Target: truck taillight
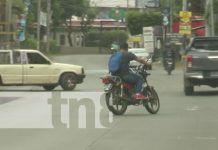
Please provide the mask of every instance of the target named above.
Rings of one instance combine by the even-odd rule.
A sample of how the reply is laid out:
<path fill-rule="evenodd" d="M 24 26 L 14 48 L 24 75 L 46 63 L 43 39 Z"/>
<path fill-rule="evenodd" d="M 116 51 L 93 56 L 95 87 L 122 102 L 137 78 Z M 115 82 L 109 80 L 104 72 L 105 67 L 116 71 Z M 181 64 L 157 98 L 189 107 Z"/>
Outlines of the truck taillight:
<path fill-rule="evenodd" d="M 188 68 L 189 67 L 192 67 L 193 57 L 192 55 L 187 55 L 186 59 L 187 63 Z"/>

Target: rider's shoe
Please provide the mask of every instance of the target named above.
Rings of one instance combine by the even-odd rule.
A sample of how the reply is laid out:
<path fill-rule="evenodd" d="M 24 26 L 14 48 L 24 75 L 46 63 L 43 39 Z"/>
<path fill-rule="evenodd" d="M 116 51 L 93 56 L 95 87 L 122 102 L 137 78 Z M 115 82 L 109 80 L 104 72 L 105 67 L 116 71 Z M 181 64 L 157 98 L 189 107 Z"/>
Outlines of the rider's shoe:
<path fill-rule="evenodd" d="M 141 93 L 137 93 L 134 95 L 134 99 L 137 100 L 147 100 L 148 98 Z"/>

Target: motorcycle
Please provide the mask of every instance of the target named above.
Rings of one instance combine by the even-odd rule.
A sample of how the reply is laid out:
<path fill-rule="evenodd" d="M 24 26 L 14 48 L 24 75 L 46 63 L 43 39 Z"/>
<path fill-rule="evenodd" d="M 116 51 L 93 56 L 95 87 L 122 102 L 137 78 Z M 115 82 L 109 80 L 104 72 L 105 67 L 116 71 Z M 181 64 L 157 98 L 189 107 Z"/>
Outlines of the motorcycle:
<path fill-rule="evenodd" d="M 160 107 L 160 103 L 158 95 L 156 91 L 153 86 L 148 85 L 147 77 L 151 74 L 147 72 L 147 68 L 146 65 L 140 65 L 138 66 L 129 68 L 134 72 L 137 73 L 143 76 L 144 81 L 143 86 L 143 91 L 142 89 L 143 94 L 149 99 L 143 100 L 135 100 L 133 97 L 134 93 L 135 95 L 135 90 L 134 85 L 124 82 L 119 76 L 107 75 L 101 78 L 104 85 L 105 96 L 106 104 L 109 110 L 110 111 L 115 115 L 122 115 L 126 112 L 127 108 L 129 105 L 133 105 L 137 106 L 139 105 L 143 105 L 149 113 L 154 114 L 158 112 Z"/>
<path fill-rule="evenodd" d="M 172 58 L 167 58 L 166 61 L 166 70 L 169 76 L 170 74 L 171 76 L 171 73 L 174 69 L 174 63 Z"/>

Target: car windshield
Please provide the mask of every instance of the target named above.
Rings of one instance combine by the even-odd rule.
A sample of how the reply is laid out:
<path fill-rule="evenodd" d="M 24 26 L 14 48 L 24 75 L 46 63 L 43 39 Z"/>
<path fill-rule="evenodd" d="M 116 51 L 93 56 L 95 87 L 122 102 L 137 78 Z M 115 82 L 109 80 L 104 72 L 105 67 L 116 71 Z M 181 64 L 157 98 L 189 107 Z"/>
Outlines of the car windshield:
<path fill-rule="evenodd" d="M 196 40 L 193 44 L 193 48 L 198 49 L 213 50 L 218 50 L 218 40 L 216 39 L 214 40 Z"/>

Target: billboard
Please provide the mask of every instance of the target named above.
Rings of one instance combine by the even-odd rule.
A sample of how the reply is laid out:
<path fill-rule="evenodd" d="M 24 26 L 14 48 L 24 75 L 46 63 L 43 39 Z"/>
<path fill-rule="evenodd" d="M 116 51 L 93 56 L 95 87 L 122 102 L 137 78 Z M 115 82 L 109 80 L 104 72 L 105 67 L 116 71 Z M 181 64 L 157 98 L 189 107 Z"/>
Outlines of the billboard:
<path fill-rule="evenodd" d="M 191 21 L 192 13 L 188 11 L 180 11 L 180 19 L 179 32 L 180 34 L 189 35 L 191 34 L 192 29 L 191 25 Z"/>

